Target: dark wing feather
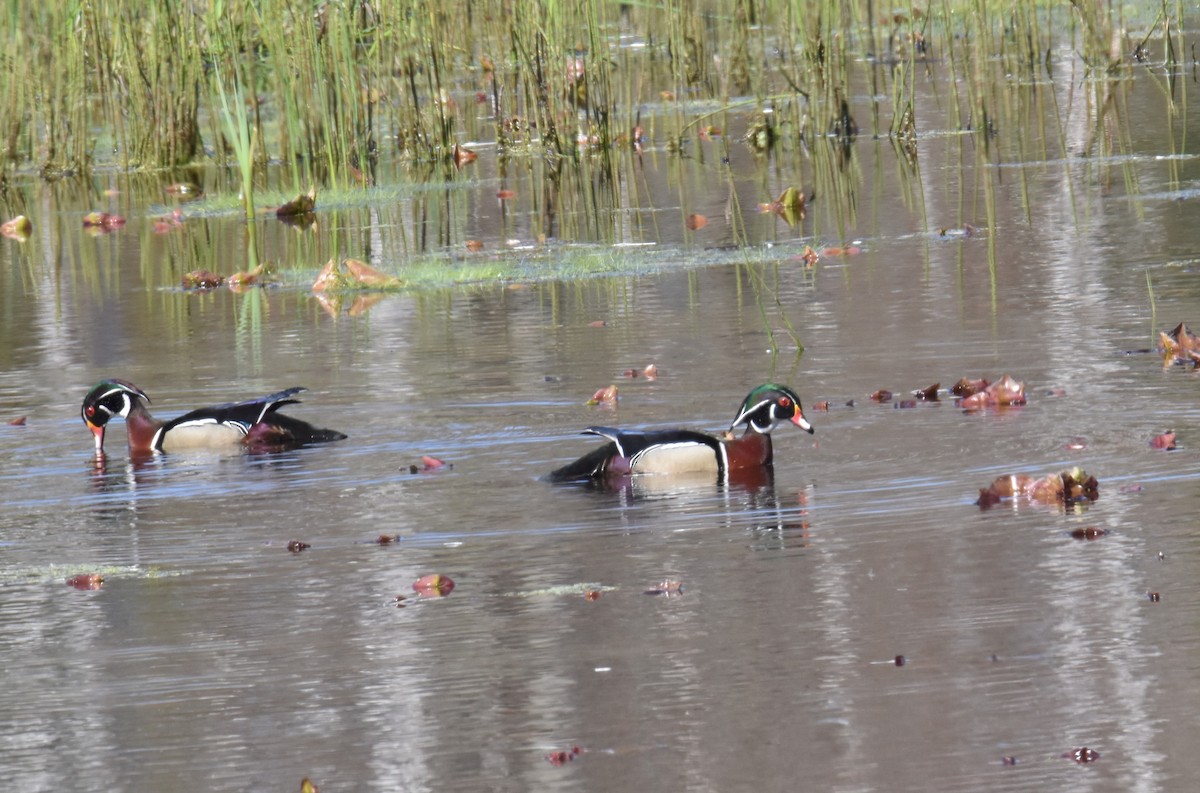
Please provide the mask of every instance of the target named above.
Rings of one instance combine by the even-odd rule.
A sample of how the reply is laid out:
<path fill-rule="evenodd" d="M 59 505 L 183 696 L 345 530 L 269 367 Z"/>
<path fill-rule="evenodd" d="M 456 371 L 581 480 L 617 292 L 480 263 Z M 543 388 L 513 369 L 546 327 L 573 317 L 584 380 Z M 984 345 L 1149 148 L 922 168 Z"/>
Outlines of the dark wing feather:
<path fill-rule="evenodd" d="M 302 387 L 293 387 L 269 395 L 246 401 L 216 405 L 191 411 L 167 423 L 166 429 L 189 422 L 212 421 L 224 424 L 237 424 L 247 429 L 262 421 L 265 416 L 273 413 L 286 405 L 298 404 L 300 400 L 288 398 L 306 389 Z M 273 422 L 279 417 L 273 417 Z"/>

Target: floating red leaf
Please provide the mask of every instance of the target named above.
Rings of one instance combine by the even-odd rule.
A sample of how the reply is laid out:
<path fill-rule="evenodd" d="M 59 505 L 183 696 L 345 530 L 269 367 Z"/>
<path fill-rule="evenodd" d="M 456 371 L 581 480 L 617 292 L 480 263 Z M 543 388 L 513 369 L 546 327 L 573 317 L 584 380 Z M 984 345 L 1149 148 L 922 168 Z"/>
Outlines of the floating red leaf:
<path fill-rule="evenodd" d="M 616 404 L 618 400 L 618 387 L 614 384 L 597 390 L 586 403 L 588 405 L 601 405 L 612 406 Z"/>
<path fill-rule="evenodd" d="M 454 589 L 455 584 L 448 576 L 437 574 L 424 575 L 412 584 L 412 589 L 423 597 L 439 597 L 447 595 Z"/>
<path fill-rule="evenodd" d="M 27 416 L 20 416 L 15 418 L 11 419 L 6 422 L 9 426 L 23 426 L 26 424 Z"/>
<path fill-rule="evenodd" d="M 69 577 L 64 581 L 67 585 L 79 590 L 95 590 L 101 588 L 104 580 L 102 575 L 98 573 L 85 573 Z"/>
<path fill-rule="evenodd" d="M 1173 429 L 1152 438 L 1149 445 L 1153 448 L 1167 450 L 1174 450 L 1176 447 L 1176 433 Z"/>
<path fill-rule="evenodd" d="M 481 240 L 467 240 L 465 244 L 468 251 L 474 252 L 478 252 L 482 250 L 484 246 Z"/>
<path fill-rule="evenodd" d="M 453 465 L 433 456 L 423 455 L 421 461 L 419 472 L 431 472 L 444 469 L 448 470 L 453 468 Z"/>
<path fill-rule="evenodd" d="M 812 405 L 812 409 L 818 411 L 828 411 L 830 408 L 830 401 L 821 401 Z"/>
<path fill-rule="evenodd" d="M 507 200 L 512 199 L 516 197 L 516 191 L 509 189 L 502 189 L 496 192 L 496 197 L 501 200 Z"/>
<path fill-rule="evenodd" d="M 560 767 L 571 761 L 581 754 L 586 750 L 579 746 L 573 746 L 566 750 L 553 751 L 545 756 L 546 760 L 556 767 Z"/>
<path fill-rule="evenodd" d="M 598 600 L 601 596 L 601 592 L 598 590 L 588 590 L 584 592 L 584 598 L 589 601 L 593 601 Z"/>
<path fill-rule="evenodd" d="M 1083 747 L 1063 753 L 1062 757 L 1072 759 L 1076 762 L 1082 764 L 1094 762 L 1100 758 L 1099 753 L 1087 747 Z"/>
<path fill-rule="evenodd" d="M 886 402 L 891 401 L 893 395 L 891 391 L 884 389 L 880 389 L 870 395 L 869 398 L 874 401 L 881 402 Z"/>
<path fill-rule="evenodd" d="M 705 227 L 708 221 L 705 216 L 698 214 L 689 214 L 685 220 L 685 224 L 688 230 L 696 231 Z"/>

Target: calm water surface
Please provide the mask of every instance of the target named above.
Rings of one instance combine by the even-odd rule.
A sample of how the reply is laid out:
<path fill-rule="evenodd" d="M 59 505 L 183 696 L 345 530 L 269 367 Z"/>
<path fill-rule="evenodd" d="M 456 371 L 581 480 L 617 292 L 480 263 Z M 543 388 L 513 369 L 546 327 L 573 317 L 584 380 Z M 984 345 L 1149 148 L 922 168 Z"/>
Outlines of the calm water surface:
<path fill-rule="evenodd" d="M 1160 139 L 1139 126 L 1132 164 L 1076 159 L 993 166 L 996 226 L 970 238 L 941 238 L 936 227 L 981 219 L 953 184 L 973 178 L 940 137 L 922 141 L 922 206 L 901 202 L 892 147 L 869 139 L 855 144 L 864 195 L 850 235 L 864 252 L 803 268 L 804 231 L 748 254 L 713 251 L 721 237 L 664 240 L 678 265 L 656 275 L 393 295 L 361 313 L 326 313 L 304 288 L 189 296 L 145 272 L 149 211 L 109 238 L 81 238 L 72 219 L 31 265 L 15 242 L 3 241 L 5 346 L 0 419 L 28 415 L 27 426 L 0 426 L 0 663 L 0 770 L 11 790 L 295 790 L 306 775 L 325 791 L 472 790 L 1191 791 L 1200 704 L 1200 420 L 1197 374 L 1134 351 L 1183 319 L 1200 325 L 1194 154 L 1178 154 L 1171 177 Z M 792 383 L 804 398 L 817 434 L 778 430 L 774 479 L 725 489 L 702 482 L 645 483 L 616 493 L 545 485 L 538 477 L 593 446 L 576 432 L 591 423 L 724 429 L 749 387 L 771 379 Z M 106 466 L 97 467 L 78 410 L 83 393 L 103 376 L 124 376 L 147 390 L 161 416 L 300 384 L 311 389 L 292 414 L 349 434 L 347 442 L 266 456 L 174 455 L 131 466 L 116 425 Z M 1076 464 L 1099 478 L 1101 499 L 1087 510 L 973 505 L 978 489 L 1004 473 L 1048 474 Z M 902 410 L 866 396 L 1007 373 L 1028 384 L 1028 407 L 969 415 L 947 401 Z M 458 584 L 446 599 L 416 599 L 411 582 L 436 571 Z M 613 381 L 622 389 L 616 410 L 585 406 L 589 394 Z M 76 592 L 63 578 L 89 569 L 106 571 L 102 589 Z M 411 475 L 423 454 L 448 460 L 453 469 Z M 1149 438 L 1174 427 L 1181 449 L 1153 451 Z M 71 245 L 101 250 L 102 268 L 81 267 Z M 621 379 L 626 368 L 659 365 L 657 381 Z M 644 593 L 667 578 L 683 583 L 675 598 Z M 575 746 L 584 752 L 560 768 L 546 756 Z M 1084 746 L 1101 756 L 1087 765 L 1062 756 Z M 55 228 L 56 206 L 33 218 L 37 229 Z M 1090 543 L 1069 535 L 1089 526 L 1109 532 Z M 807 349 L 797 359 L 784 316 Z"/>

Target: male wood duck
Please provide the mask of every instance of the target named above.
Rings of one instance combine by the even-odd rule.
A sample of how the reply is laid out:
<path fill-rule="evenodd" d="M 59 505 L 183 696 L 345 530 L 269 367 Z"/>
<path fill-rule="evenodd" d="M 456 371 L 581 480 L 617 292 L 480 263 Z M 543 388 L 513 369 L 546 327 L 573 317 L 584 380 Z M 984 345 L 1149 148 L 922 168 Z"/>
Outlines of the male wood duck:
<path fill-rule="evenodd" d="M 344 439 L 345 435 L 339 432 L 314 427 L 303 421 L 278 413 L 279 407 L 300 402 L 292 397 L 305 388 L 295 387 L 245 402 L 224 404 L 195 410 L 168 421 L 155 420 L 146 407 L 150 400 L 136 385 L 119 379 L 109 379 L 98 384 L 86 395 L 81 408 L 81 416 L 94 435 L 97 455 L 102 455 L 106 426 L 111 419 L 120 416 L 126 420 L 128 444 L 132 454 L 139 455 L 199 448 L 216 448 L 240 444 L 257 449 L 277 449 Z"/>
<path fill-rule="evenodd" d="M 786 420 L 811 434 L 815 431 L 803 415 L 800 399 L 792 389 L 778 384 L 763 384 L 752 390 L 742 403 L 724 439 L 701 432 L 681 429 L 654 431 L 627 431 L 595 426 L 586 429 L 583 434 L 594 434 L 607 438 L 609 442 L 577 460 L 552 472 L 547 479 L 552 482 L 580 481 L 632 474 L 665 474 L 714 473 L 719 481 L 726 481 L 730 473 L 742 469 L 767 467 L 772 464 L 773 452 L 770 434 L 778 422 Z M 731 431 L 744 424 L 747 428 L 741 437 L 733 438 Z"/>

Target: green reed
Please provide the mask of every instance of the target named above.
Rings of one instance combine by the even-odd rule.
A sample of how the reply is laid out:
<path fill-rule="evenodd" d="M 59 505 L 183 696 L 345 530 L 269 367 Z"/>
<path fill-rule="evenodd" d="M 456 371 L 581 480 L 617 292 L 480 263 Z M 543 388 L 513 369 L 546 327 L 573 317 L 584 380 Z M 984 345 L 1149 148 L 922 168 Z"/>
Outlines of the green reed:
<path fill-rule="evenodd" d="M 995 174 L 1005 136 L 1021 157 L 1065 153 L 1072 112 L 1048 80 L 1069 79 L 1090 117 L 1089 155 L 1130 150 L 1124 80 L 1130 61 L 1118 6 L 1079 0 L 1063 6 L 1032 0 L 941 0 L 894 8 L 875 0 L 673 0 L 657 3 L 479 0 L 398 6 L 363 0 L 308 5 L 280 0 L 214 0 L 205 4 L 138 4 L 115 0 L 10 0 L 0 62 L 0 176 L 17 168 L 55 176 L 103 165 L 150 169 L 216 160 L 240 185 L 246 218 L 254 218 L 254 190 L 274 178 L 297 194 L 311 185 L 334 192 L 376 182 L 382 167 L 393 182 L 467 182 L 452 162 L 455 145 L 492 141 L 501 185 L 531 199 L 534 234 L 613 242 L 631 233 L 618 218 L 652 201 L 638 180 L 644 158 L 666 157 L 679 178 L 677 194 L 683 216 L 696 201 L 687 189 L 734 147 L 750 147 L 764 203 L 788 185 L 815 199 L 804 226 L 795 230 L 840 242 L 857 226 L 866 176 L 854 152 L 875 136 L 887 140 L 896 152 L 902 200 L 924 208 L 918 141 L 929 132 L 961 133 L 960 219 L 995 223 Z M 414 253 L 463 243 L 470 202 L 452 187 L 448 195 L 412 201 L 409 221 L 381 231 Z M 1174 78 L 1186 57 L 1180 0 L 1163 0 L 1157 18 L 1171 95 L 1187 96 Z M 1054 75 L 1052 54 L 1064 38 L 1086 74 Z M 1040 118 L 1058 119 L 1029 138 L 1013 132 Z M 1129 190 L 1137 192 L 1131 164 L 1123 166 Z M 633 212 L 640 222 L 659 223 L 660 215 Z M 728 213 L 740 224 L 749 207 Z M 646 151 L 634 150 L 640 127 Z"/>

